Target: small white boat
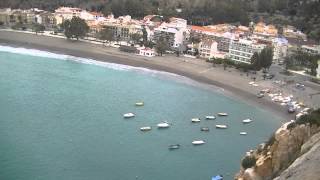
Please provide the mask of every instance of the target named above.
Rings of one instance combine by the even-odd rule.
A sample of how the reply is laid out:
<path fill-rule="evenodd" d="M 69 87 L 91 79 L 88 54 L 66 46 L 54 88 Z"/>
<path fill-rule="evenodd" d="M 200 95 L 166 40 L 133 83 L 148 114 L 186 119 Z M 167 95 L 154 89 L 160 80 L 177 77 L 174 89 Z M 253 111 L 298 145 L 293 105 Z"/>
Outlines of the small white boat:
<path fill-rule="evenodd" d="M 209 127 L 201 127 L 200 130 L 203 131 L 209 131 Z"/>
<path fill-rule="evenodd" d="M 130 118 L 135 117 L 135 114 L 133 113 L 127 113 L 122 116 L 125 118 Z"/>
<path fill-rule="evenodd" d="M 152 128 L 149 126 L 145 126 L 147 127 L 141 127 L 140 130 L 143 131 L 150 131 Z"/>
<path fill-rule="evenodd" d="M 180 148 L 180 144 L 172 144 L 174 145 L 169 145 L 168 149 L 169 147 L 169 150 L 173 150 L 178 149 Z"/>
<path fill-rule="evenodd" d="M 240 135 L 247 135 L 247 132 L 240 132 Z"/>
<path fill-rule="evenodd" d="M 144 102 L 136 102 L 135 105 L 138 106 L 144 106 Z"/>
<path fill-rule="evenodd" d="M 192 122 L 196 123 L 202 121 L 198 118 L 192 118 L 191 121 Z"/>
<path fill-rule="evenodd" d="M 195 145 L 201 145 L 207 143 L 205 141 L 201 140 L 196 140 L 192 141 L 192 144 Z"/>
<path fill-rule="evenodd" d="M 208 120 L 213 120 L 217 118 L 214 116 L 206 116 L 205 118 Z"/>
<path fill-rule="evenodd" d="M 219 116 L 228 116 L 228 114 L 223 112 L 217 113 Z"/>
<path fill-rule="evenodd" d="M 227 125 L 216 125 L 216 128 L 221 129 L 227 129 Z"/>
<path fill-rule="evenodd" d="M 170 124 L 167 122 L 164 122 L 157 124 L 157 127 L 160 128 L 166 128 L 170 127 Z"/>
<path fill-rule="evenodd" d="M 250 123 L 254 120 L 249 119 L 245 119 L 241 121 L 245 124 Z"/>

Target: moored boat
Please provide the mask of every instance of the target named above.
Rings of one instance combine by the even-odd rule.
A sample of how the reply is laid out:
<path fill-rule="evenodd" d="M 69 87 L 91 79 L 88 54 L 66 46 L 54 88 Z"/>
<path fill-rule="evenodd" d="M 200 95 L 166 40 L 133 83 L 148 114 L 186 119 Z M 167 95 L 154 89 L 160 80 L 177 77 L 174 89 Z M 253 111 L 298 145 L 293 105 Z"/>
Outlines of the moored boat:
<path fill-rule="evenodd" d="M 166 128 L 170 127 L 170 124 L 167 122 L 164 122 L 157 124 L 157 127 L 160 128 Z"/>
<path fill-rule="evenodd" d="M 203 131 L 209 131 L 209 127 L 201 127 L 200 130 Z"/>
<path fill-rule="evenodd" d="M 288 113 L 293 113 L 297 110 L 293 107 L 289 107 L 288 109 Z"/>
<path fill-rule="evenodd" d="M 245 124 L 246 124 L 250 123 L 254 120 L 250 119 L 245 119 L 241 121 Z"/>
<path fill-rule="evenodd" d="M 196 140 L 192 141 L 192 144 L 195 145 L 201 145 L 207 143 L 205 141 L 201 140 Z"/>
<path fill-rule="evenodd" d="M 223 112 L 217 113 L 219 116 L 228 116 L 228 114 Z"/>
<path fill-rule="evenodd" d="M 172 144 L 174 145 L 169 145 L 168 149 L 169 147 L 169 150 L 179 149 L 180 148 L 180 144 Z"/>
<path fill-rule="evenodd" d="M 247 135 L 247 132 L 240 132 L 240 135 Z"/>
<path fill-rule="evenodd" d="M 227 125 L 221 125 L 219 124 L 215 126 L 217 127 L 215 128 L 220 129 L 227 129 Z"/>
<path fill-rule="evenodd" d="M 149 126 L 145 126 L 147 127 L 141 127 L 140 130 L 143 131 L 150 131 L 152 128 Z"/>
<path fill-rule="evenodd" d="M 124 116 L 122 117 L 126 118 L 130 118 L 135 117 L 135 114 L 133 113 L 127 113 L 122 115 Z"/>
<path fill-rule="evenodd" d="M 214 116 L 209 116 L 211 115 L 204 117 L 208 120 L 213 120 L 217 118 Z"/>
<path fill-rule="evenodd" d="M 193 118 L 192 117 L 191 122 L 197 123 L 195 122 L 199 122 L 202 121 L 198 118 Z"/>
<path fill-rule="evenodd" d="M 219 175 L 212 177 L 212 180 L 223 180 L 223 176 L 222 175 Z"/>
<path fill-rule="evenodd" d="M 137 102 L 136 101 L 135 106 L 144 106 L 144 102 Z"/>
<path fill-rule="evenodd" d="M 263 98 L 264 97 L 264 93 L 259 93 L 255 96 L 257 96 L 257 98 Z"/>

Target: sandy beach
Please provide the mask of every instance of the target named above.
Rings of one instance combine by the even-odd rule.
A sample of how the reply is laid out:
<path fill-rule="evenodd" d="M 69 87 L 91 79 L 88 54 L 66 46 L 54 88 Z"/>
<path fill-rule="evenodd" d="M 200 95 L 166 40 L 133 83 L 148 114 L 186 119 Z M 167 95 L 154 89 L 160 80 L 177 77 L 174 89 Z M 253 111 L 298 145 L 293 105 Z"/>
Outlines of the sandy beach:
<path fill-rule="evenodd" d="M 47 36 L 21 33 L 4 31 L 0 31 L 0 44 L 9 46 L 31 48 L 57 53 L 70 55 L 78 57 L 90 58 L 95 60 L 127 65 L 137 67 L 142 67 L 150 69 L 168 72 L 184 76 L 201 83 L 217 86 L 224 89 L 224 94 L 268 111 L 280 117 L 285 121 L 292 120 L 294 116 L 287 113 L 286 108 L 274 103 L 268 98 L 257 98 L 256 93 L 264 87 L 254 87 L 247 85 L 251 80 L 246 74 L 230 68 L 224 70 L 220 67 L 213 67 L 211 64 L 199 59 L 193 59 L 182 57 L 176 57 L 172 55 L 168 55 L 161 57 L 148 58 L 131 54 L 121 52 L 117 49 L 84 42 L 70 41 L 65 39 L 49 37 Z"/>

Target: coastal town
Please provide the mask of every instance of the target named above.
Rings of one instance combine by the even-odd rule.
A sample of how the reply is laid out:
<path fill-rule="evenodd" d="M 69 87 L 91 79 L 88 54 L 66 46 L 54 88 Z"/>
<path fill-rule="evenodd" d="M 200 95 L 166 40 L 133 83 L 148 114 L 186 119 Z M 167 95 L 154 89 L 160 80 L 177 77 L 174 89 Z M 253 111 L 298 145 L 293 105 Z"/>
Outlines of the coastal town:
<path fill-rule="evenodd" d="M 220 24 L 204 26 L 189 25 L 185 19 L 172 17 L 165 21 L 161 15 L 148 15 L 141 19 L 132 19 L 130 15 L 116 17 L 112 14 L 105 17 L 102 13 L 96 12 L 91 12 L 83 9 L 70 7 L 61 7 L 52 12 L 45 11 L 35 8 L 26 10 L 6 8 L 0 10 L 0 25 L 5 30 L 16 30 L 28 32 L 29 31 L 50 36 L 64 37 L 64 32 L 63 23 L 76 17 L 84 20 L 88 27 L 88 30 L 83 38 L 88 42 L 96 43 L 100 43 L 106 46 L 112 47 L 128 53 L 133 53 L 137 55 L 150 58 L 167 54 L 172 54 L 177 57 L 184 57 L 184 61 L 202 59 L 217 65 L 222 64 L 225 68 L 229 65 L 242 69 L 248 75 L 250 69 L 255 71 L 263 68 L 263 79 L 273 79 L 274 74 L 265 72 L 272 65 L 278 68 L 278 72 L 285 69 L 288 74 L 294 73 L 303 78 L 307 77 L 315 82 L 320 76 L 320 59 L 308 61 L 305 57 L 299 58 L 306 62 L 299 60 L 292 62 L 294 58 L 299 59 L 296 55 L 302 53 L 316 58 L 320 53 L 320 45 L 315 41 L 308 39 L 306 34 L 292 26 L 287 26 L 279 28 L 271 24 L 265 24 L 262 20 L 256 23 L 251 22 L 249 27 L 240 25 L 228 24 Z M 301 108 L 307 104 L 312 107 L 317 107 L 318 105 L 311 102 L 307 103 L 312 96 L 319 93 L 315 91 L 308 92 L 308 97 L 300 98 L 299 102 L 293 98 L 294 92 L 290 91 L 285 94 L 281 88 L 273 88 L 275 85 L 265 85 L 262 90 L 263 84 L 257 94 L 258 97 L 264 97 L 266 90 L 274 89 L 269 95 L 271 100 L 285 106 L 290 102 L 294 102 L 293 107 Z M 263 50 L 268 48 L 272 50 L 271 57 L 256 62 L 255 56 L 259 56 Z M 293 85 L 299 93 L 294 93 L 299 97 L 301 89 L 305 89 L 304 84 L 297 83 Z M 275 80 L 273 83 L 281 87 L 287 83 L 282 80 Z M 259 86 L 255 81 L 256 77 L 249 82 L 249 85 L 254 87 Z M 260 67 L 251 67 L 258 63 Z"/>

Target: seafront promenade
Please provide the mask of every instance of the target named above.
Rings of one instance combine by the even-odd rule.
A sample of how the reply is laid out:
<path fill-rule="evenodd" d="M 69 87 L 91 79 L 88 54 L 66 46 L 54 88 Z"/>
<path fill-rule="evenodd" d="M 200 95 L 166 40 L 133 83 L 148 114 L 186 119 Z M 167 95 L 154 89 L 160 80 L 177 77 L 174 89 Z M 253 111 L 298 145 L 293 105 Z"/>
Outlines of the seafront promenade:
<path fill-rule="evenodd" d="M 269 89 L 278 90 L 287 95 L 292 94 L 297 100 L 301 101 L 310 106 L 319 106 L 320 99 L 316 96 L 310 99 L 307 94 L 317 91 L 307 87 L 306 91 L 299 91 L 293 89 L 292 85 L 281 86 L 270 80 L 263 80 L 262 76 L 253 74 L 247 74 L 239 71 L 233 68 L 228 68 L 225 70 L 219 66 L 213 67 L 211 63 L 204 62 L 205 60 L 182 57 L 177 57 L 173 55 L 167 55 L 162 57 L 158 57 L 149 58 L 121 52 L 117 48 L 106 47 L 98 43 L 91 43 L 80 41 L 72 41 L 61 38 L 33 34 L 8 31 L 0 31 L 0 43 L 3 45 L 14 46 L 37 49 L 80 57 L 84 57 L 107 62 L 146 68 L 173 73 L 184 76 L 196 81 L 207 84 L 217 86 L 223 89 L 224 94 L 241 100 L 260 107 L 268 111 L 270 111 L 281 117 L 283 117 L 284 121 L 294 118 L 293 116 L 286 113 L 286 108 L 271 101 L 269 97 L 259 99 L 255 96 L 260 90 L 268 88 Z M 250 86 L 249 83 L 255 76 L 257 86 Z"/>

